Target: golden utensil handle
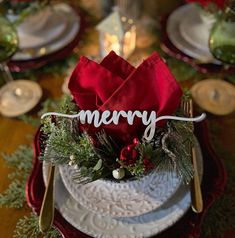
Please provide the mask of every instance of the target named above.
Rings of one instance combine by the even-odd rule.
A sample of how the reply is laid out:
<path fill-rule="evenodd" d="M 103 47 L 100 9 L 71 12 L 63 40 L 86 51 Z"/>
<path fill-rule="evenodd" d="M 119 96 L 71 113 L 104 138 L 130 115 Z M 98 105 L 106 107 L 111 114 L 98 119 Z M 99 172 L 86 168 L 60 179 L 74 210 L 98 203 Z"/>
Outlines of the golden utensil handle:
<path fill-rule="evenodd" d="M 191 206 L 192 210 L 196 213 L 198 213 L 202 212 L 203 208 L 203 203 L 201 189 L 200 181 L 198 171 L 198 169 L 196 157 L 196 152 L 195 147 L 192 147 L 192 160 L 194 171 L 194 177 L 192 178 L 191 185 Z"/>
<path fill-rule="evenodd" d="M 54 180 L 55 166 L 50 166 L 49 171 L 49 178 L 48 183 L 46 187 L 42 204 L 39 217 L 39 225 L 40 231 L 44 233 L 50 229 L 53 223 L 54 217 Z"/>

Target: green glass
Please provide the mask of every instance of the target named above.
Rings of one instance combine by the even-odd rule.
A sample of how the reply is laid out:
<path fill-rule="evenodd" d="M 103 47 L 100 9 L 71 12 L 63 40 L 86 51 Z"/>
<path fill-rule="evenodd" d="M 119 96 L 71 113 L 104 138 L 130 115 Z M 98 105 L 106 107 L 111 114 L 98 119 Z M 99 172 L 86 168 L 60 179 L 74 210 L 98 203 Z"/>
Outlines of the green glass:
<path fill-rule="evenodd" d="M 18 45 L 18 39 L 16 30 L 13 26 L 8 20 L 1 16 L 0 17 L 0 62 L 6 61 L 16 52 Z"/>
<path fill-rule="evenodd" d="M 209 47 L 211 52 L 214 56 L 216 58 L 221 61 L 225 63 L 231 64 L 235 64 L 235 1 L 231 1 L 229 5 L 230 6 L 227 6 L 224 12 L 217 22 L 215 24 L 212 29 L 210 36 L 209 43 Z"/>
<path fill-rule="evenodd" d="M 2 78 L 7 82 L 12 81 L 13 79 L 6 63 L 17 50 L 18 46 L 18 37 L 17 32 L 15 28 L 6 18 L 1 15 L 0 16 L 0 79 Z"/>
<path fill-rule="evenodd" d="M 14 26 L 5 18 L 0 15 L 0 78 L 3 78 L 6 83 L 5 85 L 2 85 L 2 87 L 5 87 L 1 96 L 1 101 L 2 105 L 6 105 L 8 111 L 14 110 L 14 106 L 12 109 L 11 105 L 17 105 L 21 109 L 26 103 L 26 102 L 31 100 L 33 96 L 31 89 L 23 86 L 17 83 L 13 78 L 9 69 L 7 65 L 7 61 L 10 60 L 11 56 L 17 51 L 18 45 L 18 39 L 17 32 Z"/>

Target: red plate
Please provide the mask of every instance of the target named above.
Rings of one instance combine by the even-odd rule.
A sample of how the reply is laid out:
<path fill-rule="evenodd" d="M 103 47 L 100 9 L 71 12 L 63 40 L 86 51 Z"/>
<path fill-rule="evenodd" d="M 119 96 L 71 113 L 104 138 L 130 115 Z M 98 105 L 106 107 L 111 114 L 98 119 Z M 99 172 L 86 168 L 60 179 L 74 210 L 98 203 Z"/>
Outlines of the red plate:
<path fill-rule="evenodd" d="M 201 147 L 203 156 L 203 163 L 204 173 L 202 183 L 202 190 L 204 206 L 203 212 L 199 214 L 194 213 L 190 210 L 174 225 L 165 231 L 157 235 L 158 238 L 177 238 L 181 237 L 188 238 L 199 238 L 202 221 L 206 214 L 208 209 L 213 203 L 217 199 L 222 195 L 226 184 L 227 178 L 224 166 L 213 150 L 209 142 L 208 131 L 206 122 L 195 123 L 195 134 L 197 137 Z M 43 181 L 42 170 L 42 165 L 37 158 L 40 153 L 40 147 L 42 140 L 38 129 L 34 139 L 34 151 L 33 168 L 26 185 L 26 196 L 28 205 L 38 214 L 39 214 L 45 189 Z M 54 225 L 65 238 L 69 238 L 90 237 L 75 228 L 64 219 L 60 213 L 56 210 L 55 212 Z"/>

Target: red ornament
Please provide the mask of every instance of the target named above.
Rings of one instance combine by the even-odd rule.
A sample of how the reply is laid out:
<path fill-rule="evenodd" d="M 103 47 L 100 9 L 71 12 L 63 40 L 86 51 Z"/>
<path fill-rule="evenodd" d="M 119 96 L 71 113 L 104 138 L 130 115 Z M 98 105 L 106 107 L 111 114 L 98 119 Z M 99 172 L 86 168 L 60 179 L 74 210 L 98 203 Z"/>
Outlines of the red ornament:
<path fill-rule="evenodd" d="M 124 164 L 128 166 L 128 165 L 132 165 L 135 164 L 136 161 L 138 157 L 138 151 L 136 150 L 136 146 L 137 146 L 139 142 L 138 138 L 134 138 L 133 143 L 134 144 L 131 144 L 125 147 L 121 150 L 120 159 Z"/>

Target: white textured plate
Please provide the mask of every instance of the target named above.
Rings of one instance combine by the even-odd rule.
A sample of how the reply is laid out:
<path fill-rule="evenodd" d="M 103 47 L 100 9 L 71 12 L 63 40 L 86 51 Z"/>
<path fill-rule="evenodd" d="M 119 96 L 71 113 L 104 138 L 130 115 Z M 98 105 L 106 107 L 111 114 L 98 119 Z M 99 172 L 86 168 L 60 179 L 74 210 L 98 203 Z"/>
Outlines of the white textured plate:
<path fill-rule="evenodd" d="M 187 17 L 195 7 L 194 4 L 186 4 L 182 6 L 173 11 L 169 17 L 167 23 L 167 33 L 170 40 L 176 47 L 184 53 L 193 58 L 197 59 L 201 61 L 210 61 L 214 59 L 212 55 L 209 51 L 209 49 L 206 50 L 196 47 L 188 42 L 181 34 L 180 27 L 180 25 L 186 16 Z M 217 63 L 219 62 L 215 60 L 213 63 Z"/>
<path fill-rule="evenodd" d="M 159 207 L 170 198 L 180 185 L 181 183 L 180 179 L 174 174 L 170 175 L 166 172 L 153 173 L 138 180 L 115 182 L 104 180 L 99 180 L 83 185 L 80 184 L 73 179 L 73 175 L 77 172 L 72 166 L 60 166 L 59 168 L 62 179 L 66 187 L 75 200 L 88 209 L 99 214 L 115 217 L 130 217 L 142 215 Z"/>
<path fill-rule="evenodd" d="M 10 117 L 15 117 L 23 114 L 29 111 L 34 107 L 37 105 L 41 98 L 42 94 L 42 90 L 38 83 L 28 80 L 15 80 L 6 84 L 2 87 L 0 89 L 0 113 L 5 116 Z"/>
<path fill-rule="evenodd" d="M 125 218 L 113 218 L 109 216 L 103 216 L 92 212 L 80 205 L 69 193 L 66 189 L 62 181 L 59 173 L 56 173 L 55 192 L 55 203 L 58 210 L 65 219 L 77 229 L 93 237 L 106 238 L 137 238 L 150 237 L 158 234 L 175 223 L 185 214 L 191 203 L 190 194 L 187 186 L 181 184 L 180 186 L 170 199 L 167 200 L 162 206 L 155 210 L 140 216 Z M 199 164 L 202 165 L 202 154 L 199 147 L 197 147 L 197 156 Z M 44 180 L 48 180 L 45 163 L 43 169 Z M 200 168 L 200 177 L 202 177 L 202 166 Z"/>
<path fill-rule="evenodd" d="M 65 30 L 67 25 L 67 21 L 64 14 L 60 11 L 57 10 L 57 11 L 52 8 L 52 9 L 46 23 L 44 27 L 43 27 L 39 30 L 35 32 L 31 33 L 20 31 L 18 31 L 19 41 L 19 47 L 20 49 L 29 48 L 33 48 L 41 46 L 46 44 L 53 40 L 54 40 L 61 36 L 61 35 Z"/>
<path fill-rule="evenodd" d="M 58 37 L 54 40 L 49 42 L 49 43 L 42 46 L 29 48 L 25 49 L 19 49 L 17 53 L 12 57 L 12 60 L 18 61 L 19 60 L 29 60 L 37 58 L 48 55 L 61 49 L 70 43 L 76 36 L 80 28 L 80 19 L 77 13 L 69 5 L 62 3 L 58 3 L 53 6 L 54 11 L 61 15 L 66 19 L 67 23 L 66 28 L 59 37 Z"/>

